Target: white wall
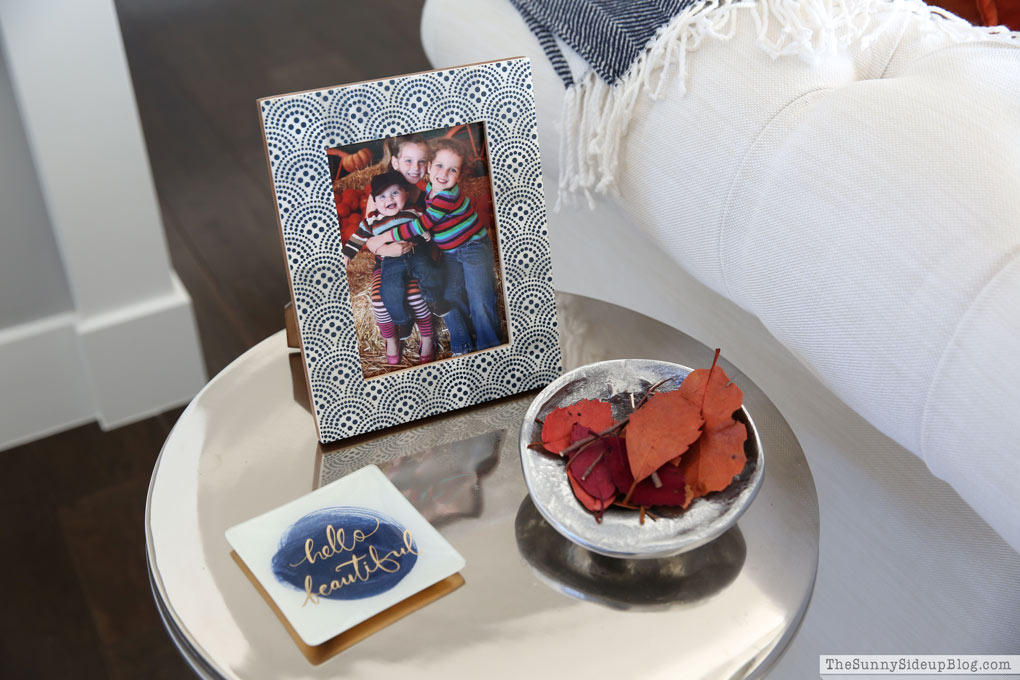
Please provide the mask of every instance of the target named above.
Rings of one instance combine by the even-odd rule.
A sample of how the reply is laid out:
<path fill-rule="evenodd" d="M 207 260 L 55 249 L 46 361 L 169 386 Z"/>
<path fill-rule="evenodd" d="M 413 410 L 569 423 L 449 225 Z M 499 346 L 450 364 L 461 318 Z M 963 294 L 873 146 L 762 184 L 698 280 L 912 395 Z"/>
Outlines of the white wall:
<path fill-rule="evenodd" d="M 0 449 L 95 418 L 106 429 L 185 403 L 206 381 L 189 297 L 170 266 L 158 205 L 112 0 L 0 0 L 0 34 L 4 71 L 0 79 L 0 178 L 5 185 L 0 196 L 0 387 Z"/>
<path fill-rule="evenodd" d="M 33 162 L 17 108 L 4 54 L 0 50 L 0 212 L 0 300 L 0 326 L 8 327 L 72 310 L 73 303 L 37 179 Z"/>

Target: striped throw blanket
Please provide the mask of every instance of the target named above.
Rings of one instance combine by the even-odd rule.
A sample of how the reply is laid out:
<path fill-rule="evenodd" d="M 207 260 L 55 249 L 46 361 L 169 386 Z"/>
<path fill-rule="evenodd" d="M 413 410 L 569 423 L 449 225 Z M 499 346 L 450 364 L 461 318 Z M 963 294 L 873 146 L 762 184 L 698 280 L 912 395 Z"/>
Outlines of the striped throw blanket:
<path fill-rule="evenodd" d="M 705 39 L 726 40 L 734 35 L 737 15 L 743 11 L 753 18 L 758 46 L 771 57 L 799 56 L 809 62 L 820 55 L 837 53 L 853 44 L 866 45 L 895 23 L 895 14 L 908 13 L 921 17 L 921 29 L 947 33 L 958 41 L 983 40 L 1016 41 L 1018 37 L 1002 27 L 990 28 L 977 27 L 921 0 L 673 0 L 510 0 L 541 44 L 549 60 L 567 88 L 564 100 L 561 143 L 560 196 L 581 192 L 614 193 L 621 145 L 639 95 L 647 94 L 656 99 L 669 87 L 685 92 L 686 53 L 697 49 Z"/>
<path fill-rule="evenodd" d="M 574 84 L 573 75 L 557 42 L 558 37 L 586 61 L 602 80 L 612 85 L 622 78 L 659 29 L 668 23 L 683 10 L 694 4 L 695 0 L 661 0 L 654 2 L 644 2 L 632 0 L 511 0 L 541 44 L 557 73 L 568 87 Z"/>

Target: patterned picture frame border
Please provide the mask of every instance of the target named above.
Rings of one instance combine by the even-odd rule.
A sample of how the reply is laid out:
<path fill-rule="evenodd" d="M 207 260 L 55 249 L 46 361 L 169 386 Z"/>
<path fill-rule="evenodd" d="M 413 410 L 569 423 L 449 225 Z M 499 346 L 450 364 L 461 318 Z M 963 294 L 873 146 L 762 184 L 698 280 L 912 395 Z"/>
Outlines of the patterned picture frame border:
<path fill-rule="evenodd" d="M 258 104 L 302 353 L 319 440 L 327 443 L 548 385 L 562 370 L 530 60 L 514 58 L 261 99 Z M 370 378 L 363 377 L 326 149 L 475 122 L 484 122 L 510 344 Z"/>

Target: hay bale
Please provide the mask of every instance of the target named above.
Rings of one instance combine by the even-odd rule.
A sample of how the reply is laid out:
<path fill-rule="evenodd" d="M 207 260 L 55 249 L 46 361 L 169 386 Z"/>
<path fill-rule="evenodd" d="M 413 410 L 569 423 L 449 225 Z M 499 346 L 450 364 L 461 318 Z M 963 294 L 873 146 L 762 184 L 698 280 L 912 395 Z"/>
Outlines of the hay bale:
<path fill-rule="evenodd" d="M 404 343 L 401 364 L 389 365 L 385 356 L 385 342 L 381 335 L 373 312 L 371 298 L 371 279 L 374 268 L 374 256 L 366 250 L 353 259 L 348 268 L 348 280 L 351 290 L 352 307 L 364 378 L 368 379 L 397 370 L 418 365 L 418 349 L 420 345 L 420 334 L 416 326 L 410 338 Z M 452 357 L 449 348 L 449 334 L 439 317 L 433 317 L 432 321 L 437 343 L 437 360 Z"/>
<path fill-rule="evenodd" d="M 387 170 L 388 166 L 380 162 L 349 173 L 335 180 L 334 185 L 334 191 L 342 191 L 346 189 L 354 189 L 361 191 L 368 185 L 373 177 Z"/>

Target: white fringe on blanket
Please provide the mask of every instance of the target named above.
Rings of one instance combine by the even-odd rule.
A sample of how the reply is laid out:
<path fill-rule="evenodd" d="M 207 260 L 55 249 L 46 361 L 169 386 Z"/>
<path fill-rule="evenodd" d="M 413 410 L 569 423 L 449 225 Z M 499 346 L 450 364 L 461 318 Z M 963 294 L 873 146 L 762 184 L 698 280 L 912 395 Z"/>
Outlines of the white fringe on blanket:
<path fill-rule="evenodd" d="M 591 203 L 591 191 L 614 194 L 622 145 L 635 104 L 640 96 L 661 97 L 666 86 L 674 81 L 682 94 L 686 91 L 686 54 L 697 49 L 706 38 L 727 40 L 735 36 L 737 12 L 751 12 L 758 31 L 757 45 L 773 58 L 794 54 L 808 61 L 822 55 L 835 54 L 857 41 L 865 48 L 907 13 L 923 18 L 922 27 L 930 33 L 945 35 L 958 42 L 990 40 L 1020 44 L 1020 35 L 1002 27 L 977 27 L 942 9 L 926 5 L 922 0 L 736 0 L 730 1 L 706 0 L 683 12 L 659 30 L 625 76 L 611 87 L 590 69 L 566 92 L 562 115 L 562 138 L 560 152 L 560 198 L 583 192 Z M 772 25 L 782 26 L 777 39 L 768 38 Z"/>

